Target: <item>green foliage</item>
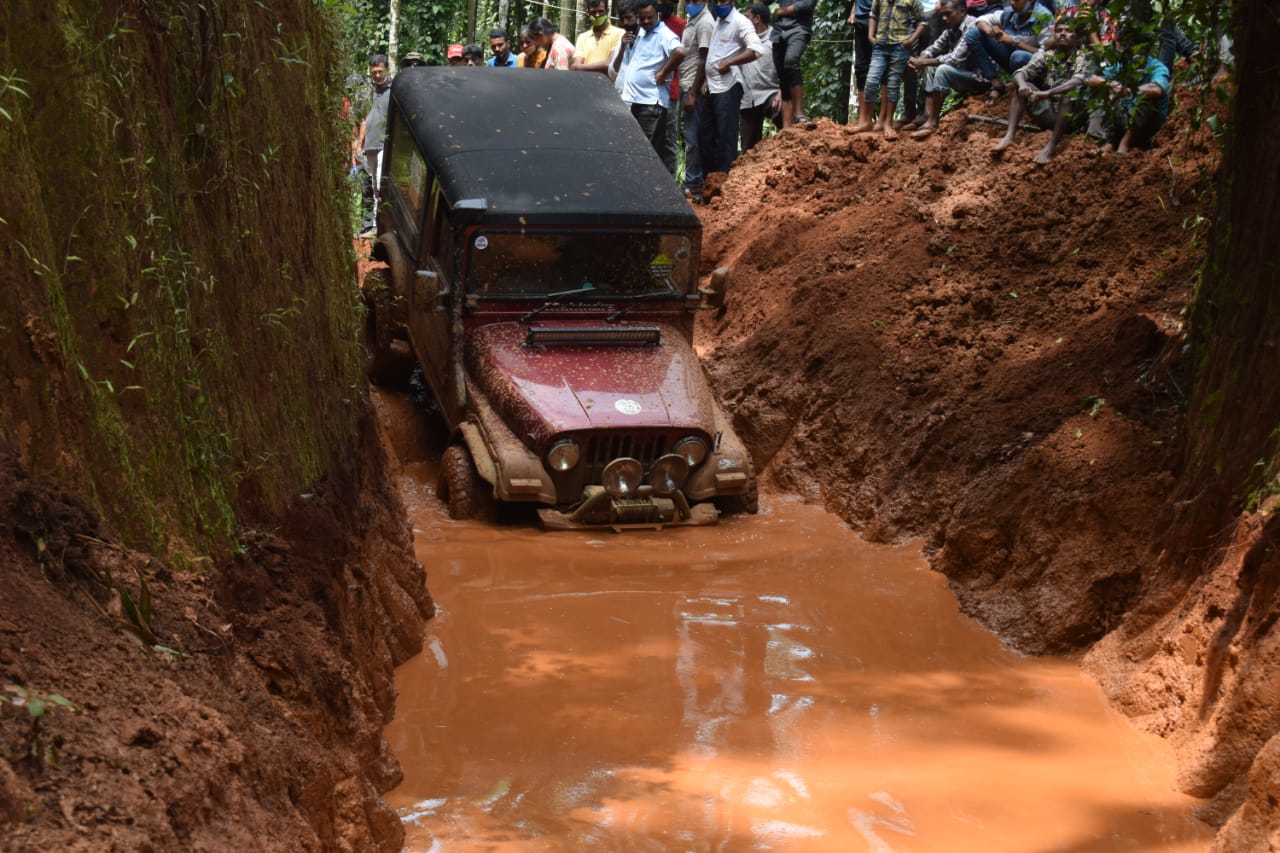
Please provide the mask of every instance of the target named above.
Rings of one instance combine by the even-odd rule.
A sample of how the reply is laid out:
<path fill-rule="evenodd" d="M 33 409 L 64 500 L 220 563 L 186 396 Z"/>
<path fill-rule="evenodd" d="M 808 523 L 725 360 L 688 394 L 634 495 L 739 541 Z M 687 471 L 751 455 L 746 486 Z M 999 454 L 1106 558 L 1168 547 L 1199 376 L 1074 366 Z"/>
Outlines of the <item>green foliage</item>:
<path fill-rule="evenodd" d="M 60 694 L 54 693 L 47 693 L 33 688 L 10 684 L 5 689 L 8 696 L 0 695 L 0 702 L 6 702 L 17 707 L 25 707 L 31 720 L 37 720 L 53 709 L 62 709 L 72 713 L 78 710 L 77 706 Z"/>
<path fill-rule="evenodd" d="M 15 71 L 9 74 L 0 74 L 0 103 L 11 94 L 30 100 L 30 96 L 20 84 L 25 84 L 27 81 L 17 75 Z M 0 118 L 11 122 L 13 118 L 12 113 L 0 105 Z"/>
<path fill-rule="evenodd" d="M 6 756 L 10 761 L 19 760 L 26 762 L 38 772 L 48 765 L 57 763 L 57 750 L 55 744 L 46 742 L 43 730 L 44 720 L 50 712 L 56 710 L 67 713 L 75 713 L 80 709 L 72 702 L 60 694 L 46 692 L 32 687 L 13 684 L 8 684 L 0 695 L 0 703 L 26 709 L 29 724 L 23 742 L 19 744 L 17 754 L 10 753 Z"/>
<path fill-rule="evenodd" d="M 852 27 L 848 22 L 849 9 L 840 3 L 819 3 L 815 10 L 813 38 L 803 57 L 805 88 L 805 111 L 811 117 L 825 117 L 841 123 L 847 122 L 853 52 Z"/>
<path fill-rule="evenodd" d="M 415 50 L 423 54 L 429 63 L 444 64 L 448 44 L 462 40 L 465 17 L 465 0 L 401 0 L 397 38 L 400 55 Z M 334 6 L 340 20 L 339 45 L 348 72 L 365 73 L 369 56 L 387 52 L 390 39 L 390 0 L 343 0 Z"/>

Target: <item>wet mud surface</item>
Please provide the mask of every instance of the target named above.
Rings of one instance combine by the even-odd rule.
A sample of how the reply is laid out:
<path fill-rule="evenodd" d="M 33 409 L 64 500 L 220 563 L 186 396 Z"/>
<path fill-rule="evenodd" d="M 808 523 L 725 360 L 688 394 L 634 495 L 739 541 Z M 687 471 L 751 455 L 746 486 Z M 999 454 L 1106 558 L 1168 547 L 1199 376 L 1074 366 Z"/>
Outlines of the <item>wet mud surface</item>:
<path fill-rule="evenodd" d="M 407 850 L 1113 850 L 1188 851 L 1205 849 L 1212 831 L 1189 815 L 1194 801 L 1172 791 L 1173 757 L 1167 742 L 1134 730 L 1070 660 L 1020 658 L 962 614 L 941 576 L 928 570 L 917 544 L 893 547 L 863 543 L 841 520 L 795 498 L 768 496 L 761 516 L 729 519 L 717 527 L 652 534 L 546 533 L 531 524 L 453 523 L 434 496 L 435 467 L 411 462 L 400 469 L 401 489 L 439 611 L 426 626 L 425 651 L 397 671 L 397 716 L 386 732 L 406 779 L 387 796 L 406 824 Z"/>

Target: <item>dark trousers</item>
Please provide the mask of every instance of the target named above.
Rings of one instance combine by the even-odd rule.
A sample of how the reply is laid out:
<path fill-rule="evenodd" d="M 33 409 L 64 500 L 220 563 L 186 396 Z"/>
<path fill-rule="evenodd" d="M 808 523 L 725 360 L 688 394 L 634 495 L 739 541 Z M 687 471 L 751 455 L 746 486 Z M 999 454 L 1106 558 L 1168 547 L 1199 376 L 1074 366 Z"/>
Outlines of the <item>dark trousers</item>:
<path fill-rule="evenodd" d="M 668 110 L 660 105 L 631 104 L 630 109 L 633 116 L 670 173 L 675 176 L 677 163 L 676 151 L 671 145 L 671 138 L 668 132 Z"/>
<path fill-rule="evenodd" d="M 1117 110 L 1120 114 L 1114 117 L 1109 139 L 1112 145 L 1118 145 L 1127 130 L 1132 129 L 1130 143 L 1132 147 L 1140 149 L 1149 149 L 1154 136 L 1163 126 L 1165 119 L 1158 108 L 1147 99 L 1141 98 L 1130 116 L 1127 110 Z"/>
<path fill-rule="evenodd" d="M 699 144 L 704 174 L 716 172 L 728 172 L 737 155 L 740 106 L 743 92 L 742 84 L 736 84 L 726 92 L 705 95 L 697 100 Z"/>
<path fill-rule="evenodd" d="M 864 91 L 866 78 L 870 63 L 872 48 L 869 38 L 869 21 L 855 21 L 854 28 L 854 68 L 856 87 L 856 92 Z"/>
<path fill-rule="evenodd" d="M 780 78 L 780 86 L 784 100 L 790 100 L 790 88 L 803 85 L 802 56 L 811 38 L 811 32 L 798 26 L 787 29 L 774 28 L 772 45 L 773 59 Z"/>
<path fill-rule="evenodd" d="M 753 107 L 742 108 L 740 112 L 740 126 L 741 148 L 743 152 L 748 151 L 762 139 L 764 122 L 767 117 L 777 123 L 776 113 L 769 111 L 768 103 Z"/>

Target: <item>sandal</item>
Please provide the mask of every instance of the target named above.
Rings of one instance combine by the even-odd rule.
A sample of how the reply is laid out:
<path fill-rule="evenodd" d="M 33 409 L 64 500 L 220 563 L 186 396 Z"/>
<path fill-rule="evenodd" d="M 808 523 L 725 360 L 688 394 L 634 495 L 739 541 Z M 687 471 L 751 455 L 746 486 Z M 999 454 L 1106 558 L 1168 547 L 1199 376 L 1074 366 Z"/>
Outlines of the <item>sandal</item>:
<path fill-rule="evenodd" d="M 984 100 L 984 104 L 988 106 L 996 104 L 1006 93 L 1005 85 L 998 81 L 991 83 L 991 87 Z"/>

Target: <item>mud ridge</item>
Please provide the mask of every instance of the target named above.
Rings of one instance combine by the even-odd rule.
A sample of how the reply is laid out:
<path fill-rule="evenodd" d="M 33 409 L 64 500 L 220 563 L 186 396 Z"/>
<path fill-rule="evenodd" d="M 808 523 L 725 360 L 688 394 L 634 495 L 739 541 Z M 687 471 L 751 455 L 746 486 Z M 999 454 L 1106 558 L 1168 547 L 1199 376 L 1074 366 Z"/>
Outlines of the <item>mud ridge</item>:
<path fill-rule="evenodd" d="M 1204 815 L 1223 829 L 1219 849 L 1240 850 L 1233 840 L 1263 838 L 1277 823 L 1274 796 L 1248 781 L 1275 777 L 1275 700 L 1266 705 L 1280 669 L 1273 646 L 1274 592 L 1241 578 L 1265 578 L 1275 559 L 1266 525 L 1253 518 L 1208 518 L 1188 533 L 1185 502 L 1175 502 L 1190 381 L 1185 316 L 1205 247 L 1219 150 L 1208 129 L 1191 121 L 1195 97 L 1186 92 L 1154 151 L 1101 157 L 1081 138 L 1072 139 L 1047 169 L 1031 162 L 1043 139 L 1023 133 L 1001 160 L 990 153 L 1001 128 L 953 112 L 930 140 L 889 142 L 822 121 L 815 132 L 785 131 L 746 154 L 713 193 L 705 214 L 704 272 L 726 263 L 735 270 L 726 309 L 701 316 L 698 345 L 758 467 L 779 486 L 823 502 L 876 541 L 922 536 L 934 566 L 946 574 L 966 610 L 1025 653 L 1072 653 L 1093 648 L 1087 664 L 1114 700 L 1143 726 L 1171 737 L 1181 758 L 1183 790 L 1212 799 Z M 1230 558 L 1181 550 L 1215 532 Z"/>

